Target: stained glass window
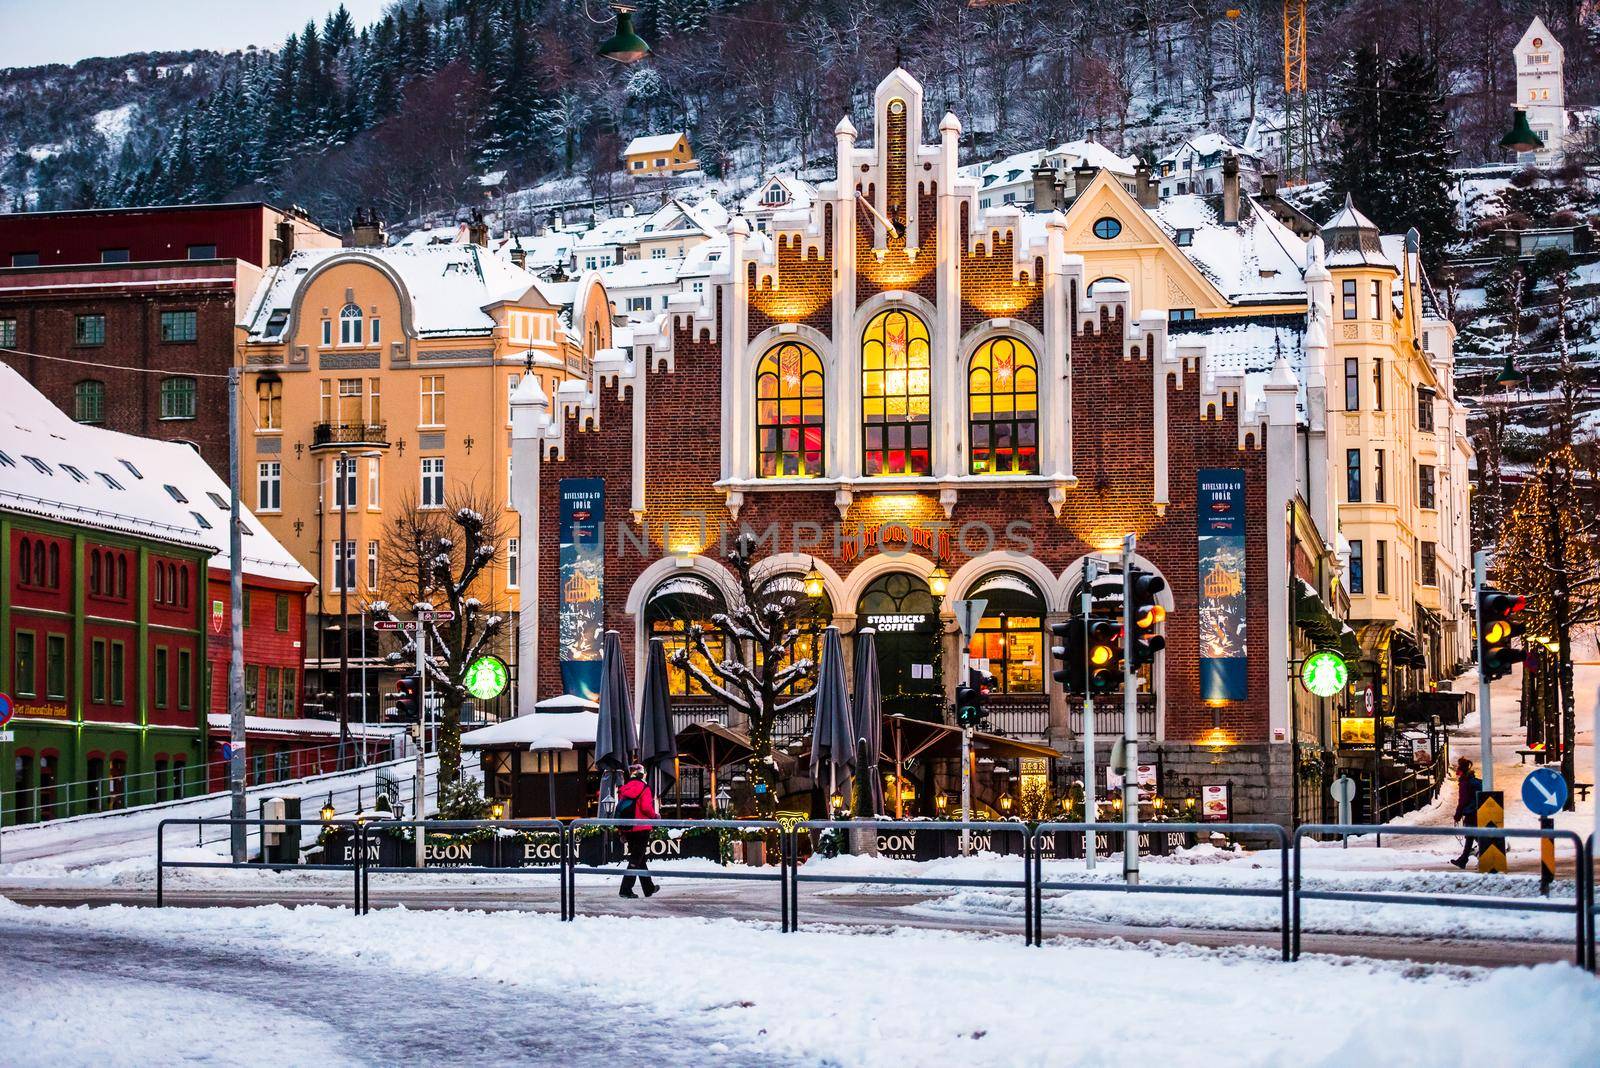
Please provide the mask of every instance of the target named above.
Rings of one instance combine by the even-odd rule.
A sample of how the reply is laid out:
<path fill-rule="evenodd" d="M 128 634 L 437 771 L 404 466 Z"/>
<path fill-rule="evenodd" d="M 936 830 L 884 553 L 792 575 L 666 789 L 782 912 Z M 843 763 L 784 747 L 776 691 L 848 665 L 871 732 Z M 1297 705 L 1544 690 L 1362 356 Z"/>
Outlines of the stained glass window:
<path fill-rule="evenodd" d="M 864 472 L 867 476 L 894 475 L 927 476 L 931 470 L 930 433 L 931 383 L 929 333 L 921 318 L 901 309 L 888 309 L 873 317 L 863 334 L 863 426 Z"/>
<path fill-rule="evenodd" d="M 973 354 L 969 368 L 969 410 L 970 474 L 1035 474 L 1039 472 L 1038 443 L 1038 373 L 1035 355 L 1025 344 L 1015 338 L 1003 337 L 987 341 Z"/>
<path fill-rule="evenodd" d="M 825 406 L 823 365 L 818 353 L 802 343 L 789 341 L 772 348 L 760 361 L 757 368 L 757 447 L 760 477 L 820 477 L 824 471 Z"/>

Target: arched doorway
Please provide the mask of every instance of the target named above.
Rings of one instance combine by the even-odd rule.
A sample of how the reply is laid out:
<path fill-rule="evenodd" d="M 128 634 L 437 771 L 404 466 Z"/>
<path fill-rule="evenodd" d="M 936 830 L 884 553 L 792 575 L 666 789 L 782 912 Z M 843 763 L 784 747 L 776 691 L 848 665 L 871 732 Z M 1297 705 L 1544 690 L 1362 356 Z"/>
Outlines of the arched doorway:
<path fill-rule="evenodd" d="M 911 573 L 895 571 L 878 576 L 863 592 L 857 606 L 857 627 L 875 629 L 881 685 L 884 697 L 883 713 L 936 721 L 943 718 L 943 689 L 938 602 L 924 579 Z"/>
<path fill-rule="evenodd" d="M 724 597 L 711 581 L 693 574 L 678 574 L 667 577 L 653 589 L 646 601 L 643 614 L 646 639 L 662 638 L 668 659 L 669 686 L 678 727 L 689 719 L 714 718 L 725 722 L 725 712 L 704 686 L 686 670 L 670 663 L 674 653 L 687 650 L 691 662 L 707 675 L 711 675 L 710 662 L 694 643 L 692 635 L 696 625 L 702 631 L 706 648 L 713 658 L 721 659 L 725 653 L 720 632 L 712 623 L 713 616 L 725 610 Z"/>

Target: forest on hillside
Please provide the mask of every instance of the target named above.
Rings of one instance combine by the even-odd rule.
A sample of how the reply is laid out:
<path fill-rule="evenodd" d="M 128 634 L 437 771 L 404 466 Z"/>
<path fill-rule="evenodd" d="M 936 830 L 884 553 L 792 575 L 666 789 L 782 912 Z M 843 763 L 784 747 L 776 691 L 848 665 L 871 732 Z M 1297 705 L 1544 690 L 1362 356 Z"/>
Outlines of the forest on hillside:
<path fill-rule="evenodd" d="M 1216 127 L 1238 138 L 1254 113 L 1282 107 L 1282 0 L 1032 0 L 975 7 L 953 0 L 642 0 L 636 23 L 655 55 L 630 67 L 596 57 L 596 44 L 612 32 L 609 8 L 592 0 L 403 0 L 371 26 L 357 26 L 341 6 L 271 50 L 138 55 L 0 72 L 0 187 L 8 210 L 257 197 L 303 205 L 324 222 L 341 226 L 355 207 L 370 205 L 392 221 L 448 212 L 475 197 L 476 177 L 501 170 L 512 188 L 563 175 L 602 185 L 616 172 L 620 148 L 634 135 L 686 127 L 705 170 L 715 176 L 819 159 L 831 152 L 833 126 L 841 114 L 861 111 L 877 81 L 898 61 L 928 87 L 927 136 L 946 109 L 963 118 L 966 160 L 1090 135 L 1121 151 L 1147 153 L 1193 130 Z M 1309 106 L 1319 130 L 1338 112 L 1337 88 L 1363 45 L 1388 58 L 1420 57 L 1437 70 L 1456 164 L 1499 160 L 1514 77 L 1511 48 L 1536 11 L 1566 44 L 1569 101 L 1600 100 L 1600 19 L 1578 0 L 1309 0 Z"/>

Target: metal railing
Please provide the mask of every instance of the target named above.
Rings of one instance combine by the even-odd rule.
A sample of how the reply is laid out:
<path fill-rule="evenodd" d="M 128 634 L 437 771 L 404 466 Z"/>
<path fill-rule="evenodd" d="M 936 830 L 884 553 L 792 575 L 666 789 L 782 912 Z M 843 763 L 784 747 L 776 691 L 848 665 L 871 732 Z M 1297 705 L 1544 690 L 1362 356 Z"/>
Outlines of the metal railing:
<path fill-rule="evenodd" d="M 1455 827 L 1420 827 L 1368 824 L 1303 824 L 1293 832 L 1293 874 L 1294 934 L 1291 959 L 1299 959 L 1304 900 L 1343 901 L 1361 903 L 1418 905 L 1510 911 L 1574 914 L 1576 963 L 1582 968 L 1590 959 L 1593 936 L 1588 923 L 1592 910 L 1588 903 L 1593 875 L 1592 866 L 1586 870 L 1584 842 L 1575 831 L 1552 829 L 1474 827 L 1465 832 L 1469 838 L 1498 839 L 1526 838 L 1555 841 L 1564 840 L 1573 842 L 1577 863 L 1573 904 L 1539 898 L 1353 890 L 1307 890 L 1302 885 L 1302 843 L 1306 835 L 1387 834 L 1397 836 L 1460 837 L 1463 832 Z"/>
<path fill-rule="evenodd" d="M 1049 724 L 1048 706 L 1044 703 L 1001 703 L 997 701 L 988 705 L 985 711 L 985 717 L 990 732 L 1013 737 L 1042 737 L 1046 734 Z"/>
<path fill-rule="evenodd" d="M 386 423 L 344 423 L 320 422 L 313 425 L 313 448 L 332 445 L 363 444 L 387 444 L 387 433 Z"/>
<path fill-rule="evenodd" d="M 356 839 L 351 861 L 317 864 L 320 870 L 353 872 L 353 907 L 358 915 L 370 912 L 369 875 L 435 872 L 552 875 L 559 877 L 561 920 L 577 919 L 576 877 L 755 881 L 780 883 L 780 927 L 785 933 L 799 930 L 799 883 L 982 888 L 1024 892 L 1024 941 L 1032 947 L 1044 944 L 1043 897 L 1045 890 L 1244 897 L 1279 900 L 1279 949 L 1285 962 L 1300 959 L 1305 901 L 1316 900 L 1566 914 L 1574 916 L 1574 955 L 1578 966 L 1596 969 L 1595 841 L 1566 830 L 1483 828 L 1470 831 L 1479 838 L 1559 840 L 1572 842 L 1578 863 L 1571 902 L 1522 897 L 1306 888 L 1303 875 L 1303 841 L 1309 836 L 1368 834 L 1382 830 L 1394 836 L 1456 837 L 1455 828 L 1306 823 L 1291 833 L 1275 823 L 1043 823 L 1032 827 L 1018 821 L 957 821 L 721 820 L 584 818 L 565 822 L 557 820 L 281 820 L 257 818 L 240 821 L 259 835 L 269 825 L 344 829 Z M 1043 866 L 1046 837 L 1084 834 L 1091 829 L 1100 834 L 1215 832 L 1273 838 L 1281 858 L 1276 885 L 1232 885 L 1048 879 Z M 799 835 L 822 831 L 839 833 L 870 828 L 875 832 L 928 833 L 972 831 L 1019 836 L 1021 878 L 805 873 L 800 860 Z M 777 837 L 778 866 L 744 871 L 612 867 L 580 862 L 579 839 L 591 828 L 604 835 L 635 826 L 648 830 L 701 828 L 722 831 L 755 831 Z M 554 838 L 553 864 L 450 864 L 419 867 L 383 864 L 374 836 L 387 830 L 408 827 L 414 830 L 521 831 Z M 165 859 L 165 839 L 168 826 L 230 825 L 234 822 L 174 817 L 158 824 L 156 848 L 156 906 L 164 906 L 166 869 L 222 869 L 307 870 L 304 864 L 264 861 L 177 861 Z"/>
<path fill-rule="evenodd" d="M 1123 703 L 1121 693 L 1111 693 L 1096 699 L 1094 727 L 1097 738 L 1108 740 L 1121 737 L 1123 730 Z M 1156 731 L 1156 713 L 1155 694 L 1137 694 L 1136 728 L 1139 738 L 1154 738 Z M 1068 726 L 1073 735 L 1083 734 L 1083 716 L 1082 699 L 1069 697 Z"/>

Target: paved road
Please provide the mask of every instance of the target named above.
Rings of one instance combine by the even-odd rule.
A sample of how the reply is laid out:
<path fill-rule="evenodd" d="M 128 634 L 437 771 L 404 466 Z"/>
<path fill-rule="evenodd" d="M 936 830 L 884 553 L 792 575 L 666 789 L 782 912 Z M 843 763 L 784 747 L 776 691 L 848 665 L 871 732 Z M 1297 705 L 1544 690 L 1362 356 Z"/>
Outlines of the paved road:
<path fill-rule="evenodd" d="M 1302 937 L 1302 953 L 1439 964 L 1495 967 L 1572 960 L 1572 942 L 1306 933 Z M 610 885 L 578 883 L 579 923 L 584 915 L 652 915 L 730 918 L 776 924 L 779 910 L 776 884 L 672 882 L 654 900 L 620 900 Z M 1022 918 L 913 912 L 906 908 L 934 895 L 830 892 L 822 898 L 802 887 L 799 909 L 801 927 L 831 925 L 867 929 L 907 928 L 945 929 L 1022 937 Z M 407 888 L 373 878 L 371 907 L 557 912 L 560 904 L 555 883 L 543 879 L 512 887 Z M 1226 930 L 1143 926 L 1057 919 L 1045 916 L 1047 939 L 1121 940 L 1212 947 L 1259 947 L 1276 953 L 1281 944 L 1278 930 Z M 349 905 L 349 891 L 317 888 L 167 890 L 166 903 L 178 907 L 244 907 L 268 904 Z M 152 891 L 38 888 L 6 890 L 4 895 L 24 905 L 61 906 L 121 904 L 153 906 Z"/>
<path fill-rule="evenodd" d="M 86 982 L 115 988 L 118 993 L 158 992 L 163 1004 L 236 1002 L 269 1017 L 276 1011 L 286 1020 L 303 1018 L 310 1008 L 333 1034 L 282 1034 L 284 1045 L 240 1050 L 224 1020 L 203 1029 L 203 1040 L 186 1030 L 161 1057 L 162 1063 L 392 1064 L 451 1065 L 559 1064 L 581 1068 L 627 1064 L 683 1064 L 685 1049 L 701 1049 L 723 1036 L 697 1032 L 694 1022 L 678 1019 L 669 1024 L 645 1014 L 608 1012 L 590 1002 L 562 1001 L 512 985 L 451 979 L 370 968 L 353 969 L 335 961 L 255 955 L 235 942 L 224 952 L 195 941 L 180 944 L 55 926 L 0 922 L 0 974 L 8 976 L 10 1010 L 0 1005 L 0 1034 L 5 1031 L 4 1014 L 27 1004 L 29 988 L 81 990 Z M 98 1007 L 89 995 L 64 1010 L 82 1013 L 85 1029 L 141 1026 L 139 1019 L 111 1019 L 120 1006 Z M 787 1062 L 728 1051 L 717 1054 L 718 1065 L 783 1065 Z M 54 1058 L 41 1048 L 35 1063 L 76 1064 L 76 1053 Z M 0 1063 L 13 1063 L 0 1047 Z"/>

